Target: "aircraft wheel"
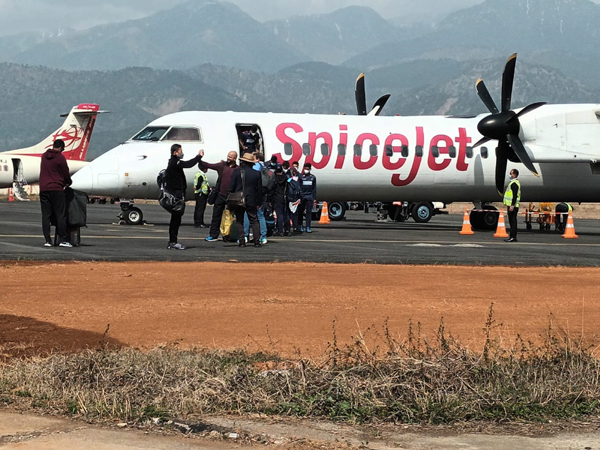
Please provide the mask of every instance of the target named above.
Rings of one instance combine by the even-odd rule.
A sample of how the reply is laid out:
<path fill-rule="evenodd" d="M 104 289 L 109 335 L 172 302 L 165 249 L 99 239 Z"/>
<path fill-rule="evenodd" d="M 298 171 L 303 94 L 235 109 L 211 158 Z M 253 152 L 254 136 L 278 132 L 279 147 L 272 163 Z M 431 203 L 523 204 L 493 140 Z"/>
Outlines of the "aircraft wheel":
<path fill-rule="evenodd" d="M 422 202 L 417 204 L 413 207 L 412 214 L 413 219 L 418 223 L 426 223 L 430 221 L 433 215 L 433 207 L 431 203 L 427 202 Z"/>
<path fill-rule="evenodd" d="M 481 223 L 481 228 L 485 230 L 496 230 L 498 224 L 499 218 L 498 209 L 492 206 L 484 206 L 485 211 L 480 215 Z"/>
<path fill-rule="evenodd" d="M 333 221 L 340 221 L 344 219 L 347 208 L 345 202 L 332 202 L 328 204 L 329 219 Z"/>
<path fill-rule="evenodd" d="M 134 207 L 132 207 L 123 213 L 124 219 L 128 225 L 138 225 L 142 224 L 143 220 L 143 215 L 142 211 L 138 208 Z"/>

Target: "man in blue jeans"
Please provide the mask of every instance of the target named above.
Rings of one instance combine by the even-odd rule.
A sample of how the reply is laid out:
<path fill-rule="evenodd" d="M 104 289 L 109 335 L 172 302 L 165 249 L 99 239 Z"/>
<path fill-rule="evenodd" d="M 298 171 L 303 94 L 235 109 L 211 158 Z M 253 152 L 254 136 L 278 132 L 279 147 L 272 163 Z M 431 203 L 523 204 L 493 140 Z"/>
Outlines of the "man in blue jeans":
<path fill-rule="evenodd" d="M 265 216 L 265 208 L 267 205 L 267 193 L 263 192 L 261 203 L 259 205 L 257 211 L 257 215 L 259 223 L 260 229 L 260 243 L 263 245 L 267 244 L 267 226 Z M 263 160 L 263 155 L 258 152 L 255 155 L 257 162 L 254 164 L 253 169 L 259 172 L 265 167 Z M 244 218 L 244 228 L 245 236 L 248 237 L 249 233 L 250 224 L 247 213 Z"/>

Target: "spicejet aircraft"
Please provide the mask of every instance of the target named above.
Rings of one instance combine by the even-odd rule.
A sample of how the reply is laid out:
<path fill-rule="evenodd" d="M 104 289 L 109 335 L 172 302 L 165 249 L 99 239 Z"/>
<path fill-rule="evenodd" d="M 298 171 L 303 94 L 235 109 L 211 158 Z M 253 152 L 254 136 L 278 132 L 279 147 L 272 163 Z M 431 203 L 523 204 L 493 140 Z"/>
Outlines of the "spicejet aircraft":
<path fill-rule="evenodd" d="M 74 187 L 90 194 L 126 198 L 158 198 L 156 176 L 167 164 L 172 143 L 181 143 L 188 158 L 192 157 L 202 148 L 205 152 L 204 161 L 215 162 L 224 159 L 228 151 L 238 150 L 238 134 L 254 124 L 259 126 L 266 161 L 274 154 L 281 161 L 311 162 L 318 181 L 319 200 L 392 202 L 399 199 L 411 202 L 472 202 L 481 206 L 499 200 L 505 185 L 508 161 L 512 162 L 511 166 L 520 170 L 524 201 L 600 202 L 600 104 L 545 105 L 537 103 L 516 111 L 510 109 L 516 57 L 515 53 L 507 62 L 503 75 L 501 110 L 497 108 L 483 82 L 477 81 L 477 92 L 492 114 L 469 118 L 433 116 L 403 117 L 375 117 L 365 116 L 216 112 L 182 112 L 168 115 L 155 120 L 131 139 L 97 158 L 74 176 Z M 142 211 L 125 202 L 125 219 L 130 223 L 141 221 Z M 192 182 L 195 169 L 188 169 L 188 183 Z M 189 186 L 186 192 L 191 199 L 194 190 Z M 495 140 L 489 148 L 484 145 Z M 476 214 L 475 220 L 484 220 Z"/>
<path fill-rule="evenodd" d="M 99 110 L 99 106 L 94 104 L 81 104 L 72 108 L 71 112 L 60 117 L 66 117 L 62 126 L 42 141 L 32 147 L 9 151 L 0 152 L 0 188 L 12 187 L 18 199 L 25 200 L 26 196 L 23 186 L 27 184 L 39 182 L 41 155 L 50 148 L 56 139 L 62 139 L 65 143 L 65 149 L 63 153 L 66 158 L 71 175 L 89 163 L 84 161 L 94 127 L 97 114 L 104 112 Z"/>

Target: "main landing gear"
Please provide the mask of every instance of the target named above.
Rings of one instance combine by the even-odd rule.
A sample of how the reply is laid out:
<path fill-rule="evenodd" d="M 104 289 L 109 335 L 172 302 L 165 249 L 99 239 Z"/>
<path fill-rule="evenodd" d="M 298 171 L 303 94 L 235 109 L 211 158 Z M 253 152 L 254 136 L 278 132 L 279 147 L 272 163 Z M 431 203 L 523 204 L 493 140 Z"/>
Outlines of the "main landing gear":
<path fill-rule="evenodd" d="M 471 225 L 474 229 L 481 230 L 496 230 L 499 218 L 498 208 L 484 203 L 480 205 L 476 204 L 474 210 L 470 214 L 470 221 Z"/>
<path fill-rule="evenodd" d="M 127 201 L 121 200 L 120 205 L 121 211 L 117 217 L 122 221 L 129 225 L 142 225 L 146 222 L 143 219 L 143 212 L 138 208 L 133 206 L 133 204 L 131 201 Z"/>

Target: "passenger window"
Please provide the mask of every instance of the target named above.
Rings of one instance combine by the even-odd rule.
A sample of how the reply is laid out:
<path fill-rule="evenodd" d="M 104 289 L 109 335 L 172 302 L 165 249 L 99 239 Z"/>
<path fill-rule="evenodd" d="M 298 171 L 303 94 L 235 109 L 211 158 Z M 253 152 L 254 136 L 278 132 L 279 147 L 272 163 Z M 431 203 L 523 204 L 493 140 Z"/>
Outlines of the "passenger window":
<path fill-rule="evenodd" d="M 328 144 L 324 143 L 322 144 L 321 145 L 321 154 L 324 156 L 328 156 L 330 153 L 330 149 Z"/>
<path fill-rule="evenodd" d="M 394 151 L 392 146 L 389 145 L 385 147 L 386 156 L 388 157 L 392 157 L 394 155 Z"/>
<path fill-rule="evenodd" d="M 480 153 L 482 158 L 487 159 L 488 155 L 488 148 L 484 146 L 485 147 L 481 147 Z"/>
<path fill-rule="evenodd" d="M 341 156 L 345 156 L 346 154 L 346 145 L 342 144 L 339 144 L 338 147 L 338 154 Z"/>
<path fill-rule="evenodd" d="M 432 146 L 431 149 L 431 153 L 435 159 L 436 158 L 440 156 L 438 155 L 440 155 L 438 146 Z"/>
<path fill-rule="evenodd" d="M 284 146 L 284 153 L 288 156 L 292 156 L 293 154 L 293 147 L 291 143 L 285 143 Z"/>
<path fill-rule="evenodd" d="M 401 155 L 406 158 L 407 157 L 409 156 L 409 150 L 408 146 L 404 145 L 403 147 L 402 145 Z"/>
<path fill-rule="evenodd" d="M 457 151 L 455 146 L 450 146 L 448 149 L 449 154 L 450 158 L 456 158 Z"/>
<path fill-rule="evenodd" d="M 378 153 L 378 146 L 374 144 L 372 144 L 369 149 L 370 151 L 370 156 L 373 157 L 377 157 Z"/>
<path fill-rule="evenodd" d="M 468 158 L 472 158 L 473 156 L 473 147 L 467 146 L 466 149 L 466 157 Z"/>
<path fill-rule="evenodd" d="M 416 157 L 422 157 L 423 155 L 423 147 L 419 145 L 418 144 L 415 148 Z"/>
<path fill-rule="evenodd" d="M 362 155 L 362 146 L 358 144 L 355 144 L 354 147 L 354 155 L 357 157 L 361 157 Z"/>
<path fill-rule="evenodd" d="M 132 138 L 132 140 L 139 141 L 159 141 L 165 134 L 169 129 L 169 125 L 164 127 L 147 127 L 140 132 Z"/>
<path fill-rule="evenodd" d="M 306 143 L 302 145 L 303 151 L 303 155 L 306 156 L 310 155 L 312 151 L 311 152 L 311 148 L 310 144 Z"/>

